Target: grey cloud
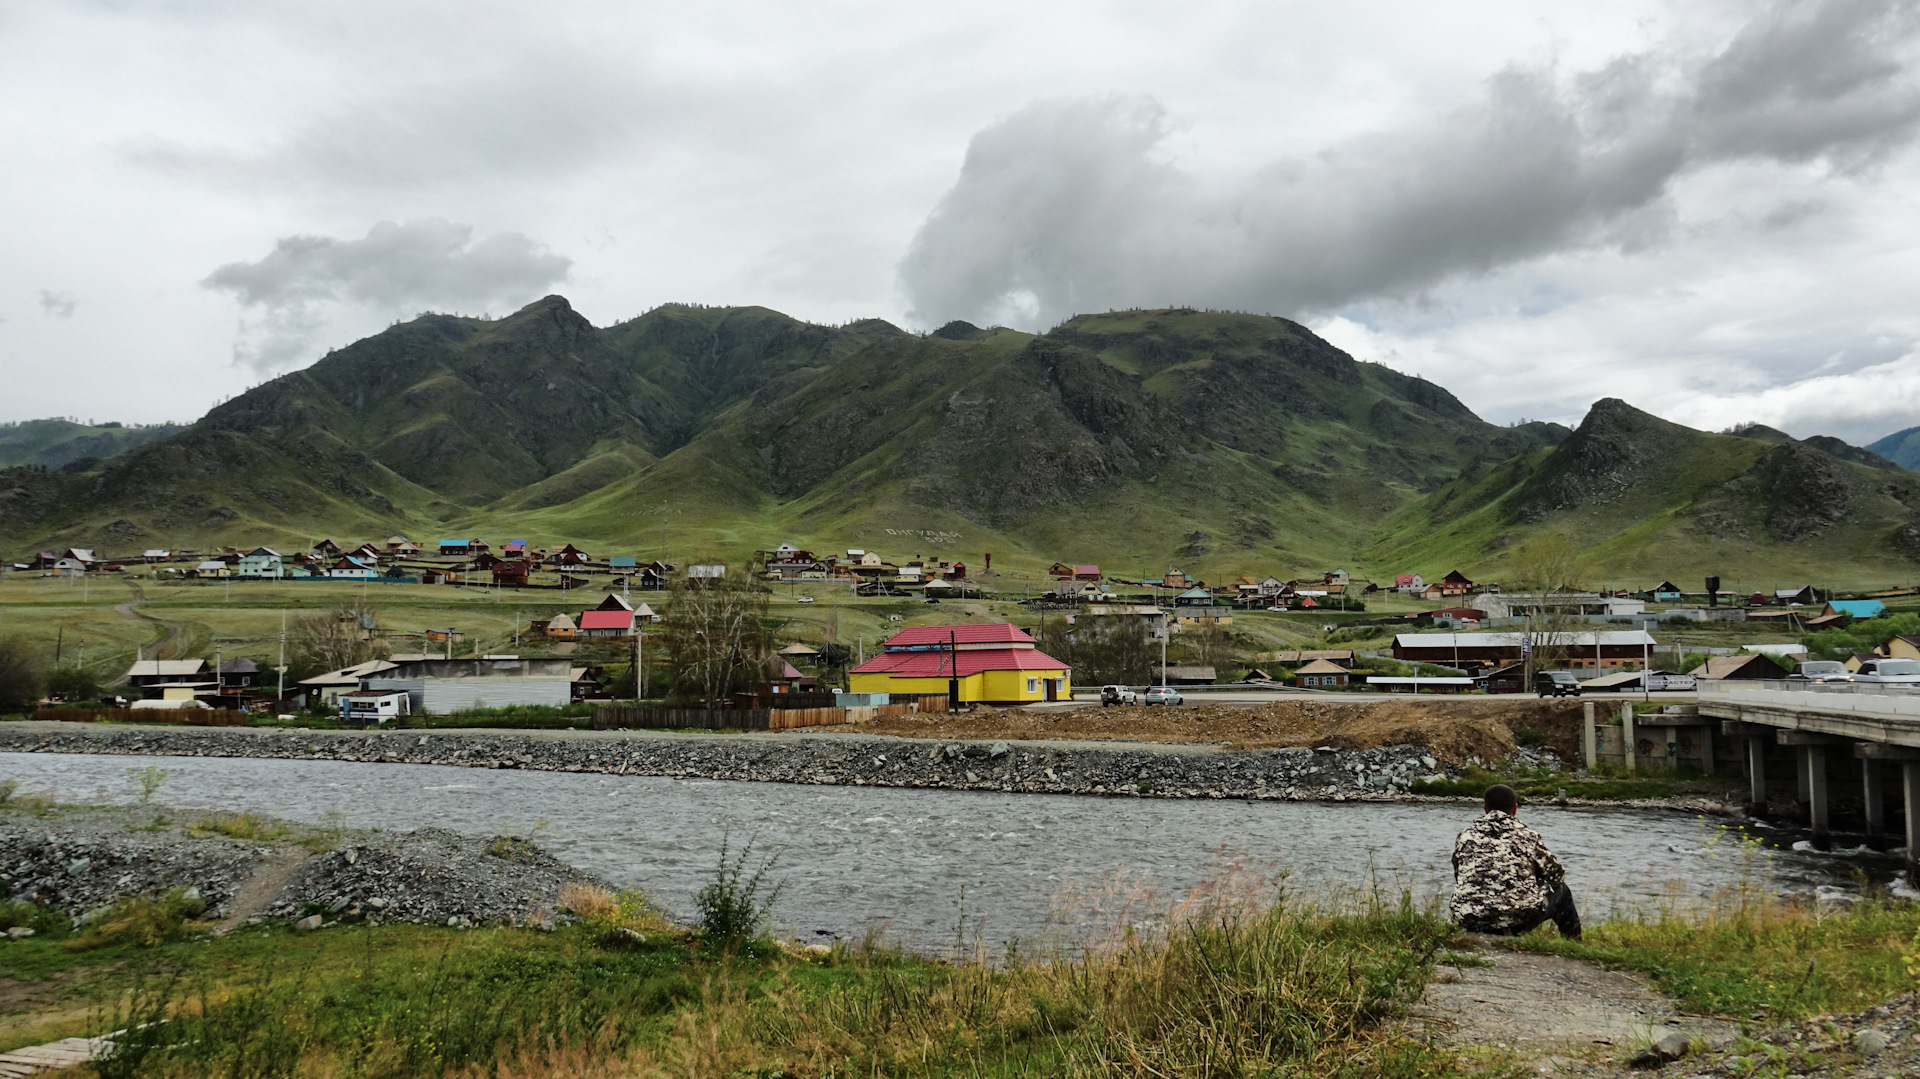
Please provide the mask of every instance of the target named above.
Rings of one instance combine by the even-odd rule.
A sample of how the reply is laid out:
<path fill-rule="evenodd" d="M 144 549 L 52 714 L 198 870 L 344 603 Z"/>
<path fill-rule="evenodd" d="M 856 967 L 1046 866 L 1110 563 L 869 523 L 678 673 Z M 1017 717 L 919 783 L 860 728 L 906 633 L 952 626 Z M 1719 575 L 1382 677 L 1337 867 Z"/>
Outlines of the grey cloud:
<path fill-rule="evenodd" d="M 305 357 L 312 335 L 341 307 L 392 315 L 427 308 L 479 313 L 496 305 L 517 305 L 537 297 L 567 276 L 571 263 L 517 232 L 498 233 L 475 241 L 472 227 L 437 218 L 402 223 L 380 222 L 362 239 L 344 240 L 318 236 L 293 236 L 280 239 L 270 253 L 255 262 L 233 262 L 217 269 L 200 283 L 207 288 L 232 293 L 243 307 L 260 311 L 258 322 L 244 323 L 234 362 L 264 371 L 279 370 Z"/>
<path fill-rule="evenodd" d="M 1823 161 L 1834 170 L 1863 170 L 1913 139 L 1920 112 L 1912 65 L 1917 6 L 1910 0 L 1829 0 L 1775 5 L 1756 17 L 1715 54 L 1695 61 L 1660 51 L 1626 57 L 1565 79 L 1549 68 L 1510 67 L 1489 79 L 1482 99 L 1415 129 L 1354 139 L 1314 156 L 1279 161 L 1223 188 L 1209 188 L 1160 157 L 1170 124 L 1153 100 L 1123 97 L 1038 101 L 975 135 L 956 183 L 921 226 L 898 270 L 916 320 L 929 325 L 952 318 L 1042 326 L 1080 310 L 1190 302 L 1288 314 L 1330 310 L 1362 300 L 1414 294 L 1456 276 L 1482 273 L 1555 251 L 1598 245 L 1634 250 L 1660 242 L 1671 222 L 1670 185 L 1687 173 L 1734 160 Z"/>
<path fill-rule="evenodd" d="M 661 110 L 650 89 L 631 72 L 608 72 L 576 55 L 540 55 L 487 72 L 384 87 L 314 118 L 265 150 L 244 152 L 168 141 L 139 142 L 122 149 L 128 160 L 163 171 L 237 183 L 324 184 L 328 189 L 470 184 L 477 178 L 523 180 L 563 175 L 635 144 L 635 138 L 658 121 Z"/>
<path fill-rule="evenodd" d="M 47 290 L 40 290 L 38 303 L 49 316 L 60 319 L 70 319 L 74 313 L 76 308 L 76 301 L 72 293 L 55 292 Z"/>

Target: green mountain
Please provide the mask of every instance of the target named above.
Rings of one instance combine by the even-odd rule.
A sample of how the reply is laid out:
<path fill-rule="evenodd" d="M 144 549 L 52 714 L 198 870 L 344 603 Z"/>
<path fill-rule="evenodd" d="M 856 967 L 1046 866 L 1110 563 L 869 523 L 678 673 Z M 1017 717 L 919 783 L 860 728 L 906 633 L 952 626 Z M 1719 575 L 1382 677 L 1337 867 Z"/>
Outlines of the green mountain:
<path fill-rule="evenodd" d="M 114 551 L 138 542 L 303 542 L 318 535 L 483 534 L 581 542 L 638 553 L 709 550 L 735 555 L 789 538 L 823 548 L 929 549 L 1025 561 L 1104 560 L 1123 572 L 1309 568 L 1349 561 L 1374 521 L 1479 463 L 1552 443 L 1566 432 L 1546 423 L 1507 429 L 1483 422 L 1439 386 L 1351 358 L 1288 320 L 1177 309 L 1079 317 L 1042 336 L 956 323 L 921 337 L 875 319 L 840 327 L 812 326 L 764 309 L 669 306 L 600 330 L 556 296 L 496 322 L 428 315 L 352 345 L 221 405 L 189 429 L 76 474 L 0 474 L 0 528 L 37 546 L 85 542 Z"/>
<path fill-rule="evenodd" d="M 1920 557 L 1920 477 L 1909 477 L 1875 455 L 1824 437 L 1801 441 L 1764 427 L 1714 435 L 1667 422 L 1611 398 L 1596 403 L 1579 427 L 1564 442 L 1464 475 L 1390 518 L 1368 556 L 1371 563 L 1434 565 L 1458 561 L 1497 575 L 1506 550 L 1538 531 L 1553 530 L 1576 540 L 1593 583 L 1631 584 L 1648 575 L 1686 577 L 1720 574 L 1758 585 L 1767 581 L 1849 584 L 1906 580 Z"/>
<path fill-rule="evenodd" d="M 170 424 L 130 427 L 117 423 L 89 425 L 62 419 L 43 419 L 0 425 L 0 468 L 15 466 L 34 466 L 60 468 L 76 464 L 83 470 L 93 463 L 90 458 L 102 458 L 164 438 L 181 430 L 181 426 Z"/>
<path fill-rule="evenodd" d="M 1440 386 L 1352 358 L 1288 319 L 1175 309 L 1079 316 L 1042 335 L 954 323 L 920 336 L 875 319 L 837 327 L 809 325 L 765 309 L 671 305 L 598 329 L 556 295 L 497 321 L 430 315 L 390 328 L 221 405 L 195 424 L 144 446 L 64 470 L 16 468 L 0 472 L 0 535 L 29 539 L 20 549 L 72 544 L 122 553 L 140 546 L 272 543 L 297 547 L 316 537 L 512 537 L 678 561 L 708 552 L 734 558 L 787 539 L 825 552 L 864 546 L 895 555 L 938 553 L 1028 574 L 1054 561 L 1097 561 L 1112 574 L 1157 574 L 1173 564 L 1200 578 L 1325 570 L 1498 573 L 1505 547 L 1542 528 L 1575 534 L 1598 572 L 1670 575 L 1742 564 L 1820 580 L 1907 574 L 1920 543 L 1915 482 L 1864 450 L 1755 429 L 1746 437 L 1700 433 L 1603 400 L 1576 432 L 1545 422 L 1505 428 L 1484 422 Z"/>
<path fill-rule="evenodd" d="M 1920 425 L 1896 432 L 1870 444 L 1866 448 L 1874 453 L 1892 461 L 1901 467 L 1912 470 L 1920 470 Z"/>

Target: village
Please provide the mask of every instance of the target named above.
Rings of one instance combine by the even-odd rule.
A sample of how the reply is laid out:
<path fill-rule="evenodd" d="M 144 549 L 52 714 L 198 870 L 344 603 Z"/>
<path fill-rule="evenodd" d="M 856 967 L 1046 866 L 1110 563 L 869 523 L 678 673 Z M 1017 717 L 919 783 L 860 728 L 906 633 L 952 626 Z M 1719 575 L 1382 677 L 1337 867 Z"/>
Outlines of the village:
<path fill-rule="evenodd" d="M 1338 569 L 1307 577 L 1243 576 L 1212 584 L 1171 566 L 1158 576 L 1111 574 L 1094 562 L 1062 561 L 1024 571 L 994 571 L 992 553 L 976 561 L 854 548 L 825 555 L 788 543 L 757 551 L 744 565 L 674 563 L 523 540 L 445 539 L 423 545 L 400 535 L 354 544 L 323 537 L 301 551 L 231 546 L 202 550 L 152 549 L 112 557 L 81 547 L 42 552 L 9 565 L 8 580 L 107 581 L 221 589 L 223 604 L 254 589 L 300 583 L 333 594 L 356 646 L 354 662 L 319 672 L 288 667 L 285 634 L 201 656 L 137 653 L 124 670 L 99 672 L 100 700 L 149 713 L 204 709 L 251 715 L 331 714 L 354 724 L 510 708 L 570 708 L 613 699 L 682 699 L 667 622 L 674 589 L 751 588 L 767 597 L 769 633 L 711 708 L 742 710 L 867 707 L 902 703 L 946 707 L 1134 703 L 1151 687 L 1167 687 L 1149 703 L 1177 704 L 1239 693 L 1534 694 L 1545 696 L 1690 693 L 1702 679 L 1790 679 L 1809 658 L 1827 679 L 1898 679 L 1899 661 L 1920 660 L 1920 640 L 1887 616 L 1920 605 L 1912 587 L 1844 597 L 1812 585 L 1739 591 L 1710 578 L 1691 591 L 1667 579 L 1637 589 L 1525 591 L 1451 571 L 1432 581 L 1412 572 L 1376 582 Z M 425 626 L 397 627 L 374 615 L 385 591 L 433 613 L 431 594 L 485 596 L 514 604 L 508 626 L 487 631 L 430 613 Z M 1807 640 L 1857 625 L 1888 627 L 1884 639 L 1814 657 Z M 874 632 L 840 632 L 863 610 Z"/>

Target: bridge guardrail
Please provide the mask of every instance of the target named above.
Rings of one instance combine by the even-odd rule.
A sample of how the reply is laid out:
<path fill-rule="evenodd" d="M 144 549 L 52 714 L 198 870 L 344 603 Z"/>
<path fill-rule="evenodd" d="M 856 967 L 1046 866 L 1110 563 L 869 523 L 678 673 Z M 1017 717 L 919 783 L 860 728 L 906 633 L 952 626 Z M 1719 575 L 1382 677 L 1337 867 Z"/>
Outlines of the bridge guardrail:
<path fill-rule="evenodd" d="M 1714 699 L 1779 707 L 1852 713 L 1904 719 L 1920 720 L 1920 687 L 1908 689 L 1882 684 L 1836 683 L 1817 684 L 1790 680 L 1703 680 L 1698 685 L 1702 705 Z"/>

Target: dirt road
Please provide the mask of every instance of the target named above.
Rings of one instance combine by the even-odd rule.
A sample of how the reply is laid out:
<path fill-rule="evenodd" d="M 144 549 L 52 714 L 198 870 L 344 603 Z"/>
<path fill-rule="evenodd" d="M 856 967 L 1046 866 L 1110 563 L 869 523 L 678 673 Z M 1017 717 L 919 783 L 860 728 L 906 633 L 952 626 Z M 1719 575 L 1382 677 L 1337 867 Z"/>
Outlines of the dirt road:
<path fill-rule="evenodd" d="M 148 614 L 138 608 L 147 601 L 143 591 L 137 584 L 128 581 L 127 585 L 133 594 L 133 598 L 115 606 L 115 610 L 122 615 L 152 624 L 163 631 L 160 640 L 144 647 L 143 654 L 147 659 L 177 658 L 187 636 L 186 624 L 167 621 Z"/>
<path fill-rule="evenodd" d="M 1089 708 L 1057 711 L 978 708 L 968 713 L 908 715 L 861 726 L 862 732 L 928 738 L 1033 740 L 1058 739 L 1221 744 L 1242 749 L 1329 745 L 1347 750 L 1399 744 L 1425 745 L 1451 760 L 1475 754 L 1488 761 L 1507 757 L 1523 732 L 1570 758 L 1579 752 L 1580 702 L 1531 699 L 1421 701 L 1406 699 L 1357 704 L 1313 700 L 1272 702 L 1253 706 L 1204 704 L 1188 708 L 1141 707 Z"/>

